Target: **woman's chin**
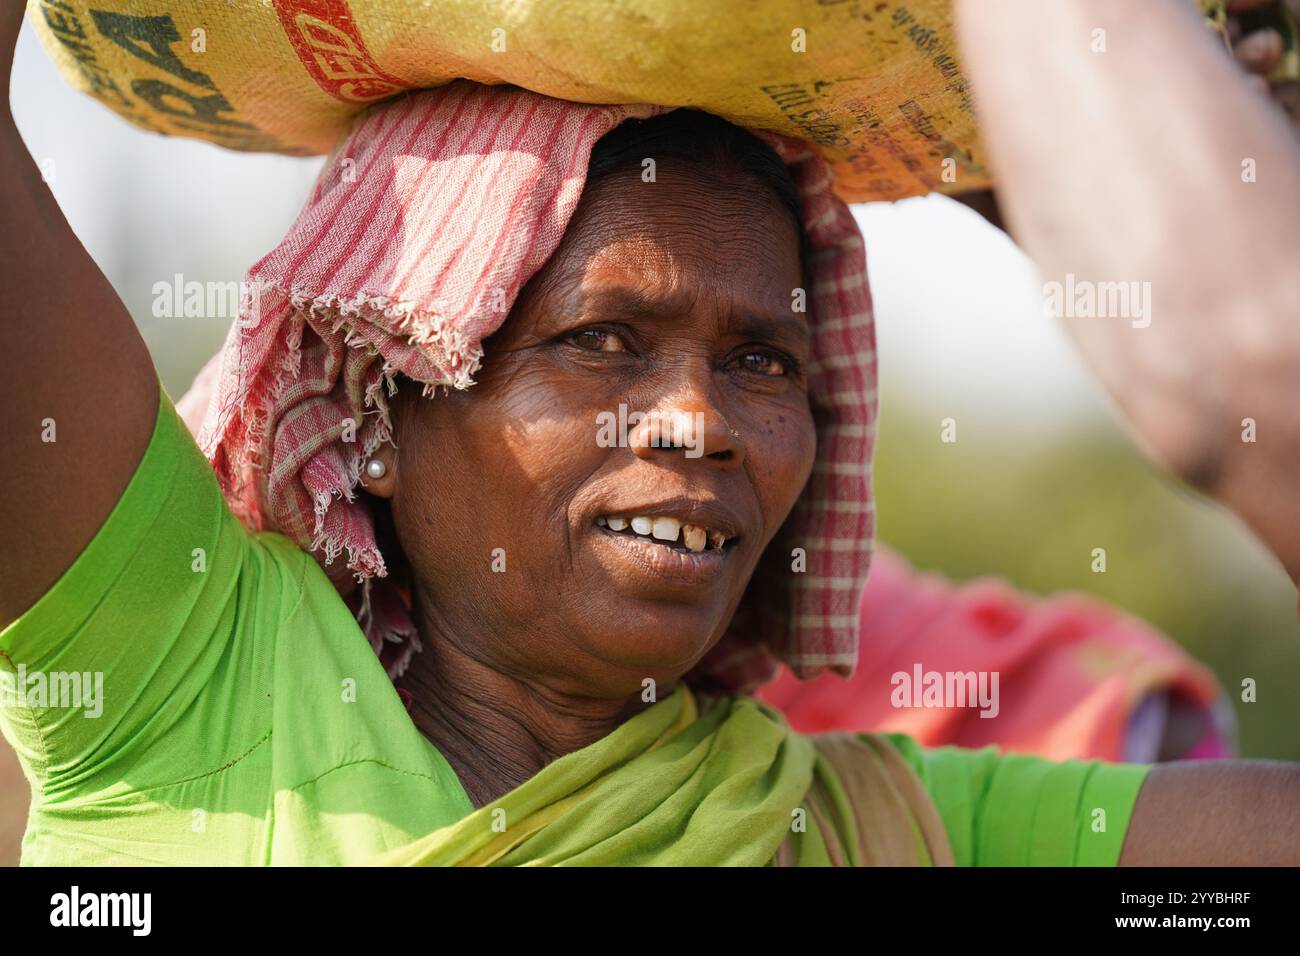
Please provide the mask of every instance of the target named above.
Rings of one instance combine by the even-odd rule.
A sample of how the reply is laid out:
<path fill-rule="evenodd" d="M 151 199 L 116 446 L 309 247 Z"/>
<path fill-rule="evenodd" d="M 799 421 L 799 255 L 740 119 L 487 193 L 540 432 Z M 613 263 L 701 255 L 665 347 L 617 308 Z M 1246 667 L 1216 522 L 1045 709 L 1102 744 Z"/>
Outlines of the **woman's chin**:
<path fill-rule="evenodd" d="M 744 584 L 743 555 L 729 549 L 692 553 L 621 535 L 597 532 L 588 539 L 586 564 L 576 569 L 590 600 L 585 605 L 581 644 L 594 656 L 619 669 L 622 679 L 677 677 L 687 672 L 709 649 L 725 629 Z"/>
<path fill-rule="evenodd" d="M 725 607 L 713 612 L 694 606 L 675 605 L 670 603 L 612 598 L 600 627 L 592 627 L 590 618 L 585 623 L 578 641 L 590 654 L 614 669 L 620 683 L 631 681 L 639 691 L 642 679 L 652 678 L 658 682 L 682 676 L 709 650 L 722 630 L 725 618 Z"/>

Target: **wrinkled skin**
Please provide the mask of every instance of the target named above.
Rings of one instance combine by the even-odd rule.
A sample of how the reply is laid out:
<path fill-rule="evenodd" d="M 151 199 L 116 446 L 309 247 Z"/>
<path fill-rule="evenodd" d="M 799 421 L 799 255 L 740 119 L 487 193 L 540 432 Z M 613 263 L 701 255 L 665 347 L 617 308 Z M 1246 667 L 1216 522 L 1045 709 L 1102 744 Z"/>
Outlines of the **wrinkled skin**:
<path fill-rule="evenodd" d="M 415 722 L 452 763 L 476 805 L 492 801 L 560 755 L 594 742 L 642 707 L 643 680 L 651 678 L 660 698 L 721 638 L 763 550 L 787 516 L 812 470 L 816 439 L 806 391 L 807 318 L 791 309 L 792 290 L 801 286 L 797 225 L 765 187 L 742 176 L 724 182 L 710 171 L 678 168 L 647 185 L 633 168 L 588 185 L 558 251 L 526 287 L 502 328 L 485 343 L 486 359 L 472 390 L 423 400 L 417 388 L 404 389 L 394 407 L 396 449 L 382 449 L 386 477 L 368 482 L 369 492 L 391 500 L 393 524 L 414 577 L 416 619 L 424 647 L 399 685 L 412 692 Z M 594 523 L 608 514 L 695 515 L 703 525 L 725 528 L 734 538 L 708 575 L 680 579 L 645 566 Z M 634 411 L 703 413 L 703 434 L 691 458 L 682 447 L 655 447 L 644 430 L 632 430 L 627 447 L 600 447 L 596 417 L 623 404 Z M 505 572 L 491 570 L 497 548 L 504 551 Z"/>

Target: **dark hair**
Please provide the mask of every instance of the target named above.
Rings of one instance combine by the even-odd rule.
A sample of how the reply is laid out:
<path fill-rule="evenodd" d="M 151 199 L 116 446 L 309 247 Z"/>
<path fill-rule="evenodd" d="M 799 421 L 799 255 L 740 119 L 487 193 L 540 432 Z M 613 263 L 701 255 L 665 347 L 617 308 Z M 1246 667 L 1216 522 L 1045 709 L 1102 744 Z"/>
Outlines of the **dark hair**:
<path fill-rule="evenodd" d="M 590 183 L 632 166 L 639 172 L 643 159 L 654 158 L 658 170 L 682 163 L 712 173 L 725 182 L 743 176 L 768 189 L 791 216 L 798 234 L 801 273 L 806 283 L 808 251 L 798 190 L 787 165 L 770 146 L 746 130 L 709 113 L 682 108 L 647 119 L 627 119 L 597 141 L 592 150 L 586 180 Z"/>

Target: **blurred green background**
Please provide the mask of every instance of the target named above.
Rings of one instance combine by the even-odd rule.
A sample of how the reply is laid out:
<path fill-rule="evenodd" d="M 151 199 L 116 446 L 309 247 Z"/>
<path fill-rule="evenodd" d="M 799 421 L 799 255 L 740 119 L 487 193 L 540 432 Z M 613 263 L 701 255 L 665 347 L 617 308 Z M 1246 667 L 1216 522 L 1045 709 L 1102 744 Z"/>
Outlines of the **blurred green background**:
<path fill-rule="evenodd" d="M 939 440 L 941 415 L 919 408 L 903 388 L 883 392 L 876 475 L 880 537 L 919 567 L 938 570 L 957 580 L 995 573 L 1036 594 L 1073 589 L 1090 593 L 1151 622 L 1214 670 L 1234 705 L 1242 754 L 1300 761 L 1300 622 L 1297 618 L 1297 592 L 1278 565 L 1232 515 L 1148 466 L 1114 426 L 1106 422 L 1072 422 L 1053 438 L 1036 432 L 1032 442 L 1017 437 L 995 415 L 958 417 L 958 441 L 947 445 Z M 1240 701 L 1243 677 L 1257 681 L 1256 702 Z M 1092 572 L 1092 549 L 1106 548 L 1107 572 Z"/>

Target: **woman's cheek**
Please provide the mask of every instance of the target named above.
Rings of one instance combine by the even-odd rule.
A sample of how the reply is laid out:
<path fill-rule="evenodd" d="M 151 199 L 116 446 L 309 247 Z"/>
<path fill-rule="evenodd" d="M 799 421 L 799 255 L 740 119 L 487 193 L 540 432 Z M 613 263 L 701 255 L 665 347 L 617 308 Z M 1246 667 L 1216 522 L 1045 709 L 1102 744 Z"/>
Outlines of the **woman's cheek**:
<path fill-rule="evenodd" d="M 810 412 L 782 412 L 757 422 L 754 432 L 757 436 L 747 455 L 759 485 L 758 492 L 765 511 L 771 515 L 779 515 L 782 521 L 794 504 L 811 474 L 816 454 L 816 438 L 814 424 Z"/>
<path fill-rule="evenodd" d="M 542 415 L 529 419 L 521 418 L 505 423 L 498 433 L 501 437 L 499 453 L 507 457 L 526 479 L 548 485 L 572 466 L 594 462 L 606 451 L 598 446 L 598 412 L 584 405 L 580 408 L 568 408 L 553 406 Z"/>

